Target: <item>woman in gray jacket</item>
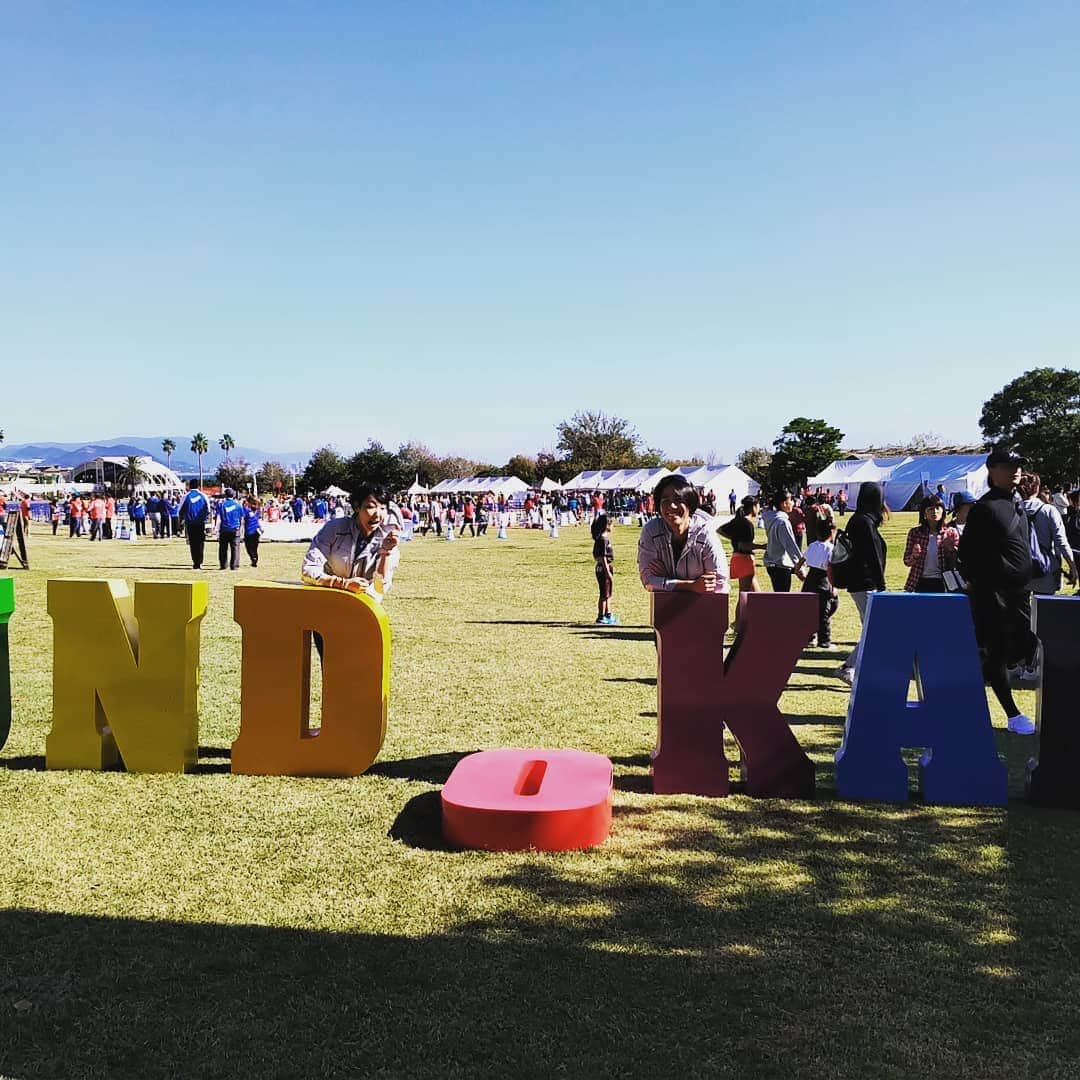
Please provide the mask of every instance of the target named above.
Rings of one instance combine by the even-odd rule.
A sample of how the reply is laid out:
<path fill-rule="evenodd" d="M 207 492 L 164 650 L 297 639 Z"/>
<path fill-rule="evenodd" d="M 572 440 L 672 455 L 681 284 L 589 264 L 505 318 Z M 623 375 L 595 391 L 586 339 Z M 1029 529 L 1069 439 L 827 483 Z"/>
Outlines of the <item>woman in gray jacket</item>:
<path fill-rule="evenodd" d="M 654 507 L 660 515 L 648 521 L 641 530 L 638 549 L 638 567 L 642 583 L 648 591 L 690 591 L 700 593 L 729 593 L 729 585 L 727 559 L 715 528 L 715 519 L 699 509 L 699 498 L 695 489 L 682 475 L 672 474 L 660 480 L 653 492 Z"/>

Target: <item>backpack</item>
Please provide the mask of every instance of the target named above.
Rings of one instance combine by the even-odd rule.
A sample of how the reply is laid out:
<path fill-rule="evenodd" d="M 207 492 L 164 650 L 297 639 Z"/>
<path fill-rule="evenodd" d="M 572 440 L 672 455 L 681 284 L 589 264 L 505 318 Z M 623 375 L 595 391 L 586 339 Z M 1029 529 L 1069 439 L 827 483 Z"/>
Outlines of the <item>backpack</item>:
<path fill-rule="evenodd" d="M 848 588 L 855 569 L 854 546 L 849 535 L 845 529 L 841 529 L 836 534 L 833 545 L 833 549 L 830 561 L 834 586 L 841 588 Z"/>
<path fill-rule="evenodd" d="M 1029 525 L 1029 542 L 1033 572 L 1033 578 L 1042 577 L 1050 573 L 1052 566 L 1051 554 L 1044 550 L 1039 540 L 1035 522 L 1039 509 L 1024 509 Z"/>

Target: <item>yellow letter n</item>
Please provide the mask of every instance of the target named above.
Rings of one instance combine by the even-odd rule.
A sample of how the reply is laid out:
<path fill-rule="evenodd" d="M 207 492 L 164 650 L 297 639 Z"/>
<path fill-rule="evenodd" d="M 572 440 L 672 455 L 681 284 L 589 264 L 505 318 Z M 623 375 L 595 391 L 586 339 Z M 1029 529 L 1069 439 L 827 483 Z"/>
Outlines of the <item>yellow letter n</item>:
<path fill-rule="evenodd" d="M 125 582 L 113 580 L 49 580 L 48 585 L 48 612 L 54 623 L 53 726 L 46 743 L 46 764 L 49 769 L 102 769 L 116 762 L 118 752 L 129 772 L 183 772 L 197 760 L 200 623 L 208 607 L 207 583 L 137 582 L 133 599 Z"/>

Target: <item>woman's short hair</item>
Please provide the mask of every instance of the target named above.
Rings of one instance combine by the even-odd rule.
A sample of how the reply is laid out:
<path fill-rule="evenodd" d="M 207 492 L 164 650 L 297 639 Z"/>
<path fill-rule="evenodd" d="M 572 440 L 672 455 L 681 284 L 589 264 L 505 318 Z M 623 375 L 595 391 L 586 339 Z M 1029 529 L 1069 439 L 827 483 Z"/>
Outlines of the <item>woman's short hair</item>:
<path fill-rule="evenodd" d="M 1023 498 L 1033 498 L 1038 495 L 1041 484 L 1041 479 L 1040 475 L 1035 473 L 1023 471 L 1018 487 L 1019 492 Z"/>
<path fill-rule="evenodd" d="M 770 504 L 773 510 L 779 510 L 783 503 L 788 500 L 793 498 L 792 492 L 785 490 L 781 490 L 774 493 Z"/>
<path fill-rule="evenodd" d="M 359 510 L 366 499 L 373 496 L 377 502 L 385 506 L 389 504 L 390 499 L 388 491 L 384 486 L 374 483 L 362 483 L 350 493 L 350 501 L 354 511 Z"/>
<path fill-rule="evenodd" d="M 926 510 L 932 508 L 938 507 L 942 508 L 944 515 L 944 502 L 937 494 L 932 494 L 924 497 L 920 502 L 918 511 L 920 523 L 921 523 Z"/>
<path fill-rule="evenodd" d="M 657 511 L 665 492 L 670 490 L 670 496 L 686 505 L 692 514 L 699 509 L 700 503 L 697 491 L 684 477 L 678 474 L 671 474 L 662 478 L 656 485 L 653 492 L 653 498 Z"/>
<path fill-rule="evenodd" d="M 740 505 L 739 512 L 744 516 L 748 516 L 755 507 L 760 505 L 760 501 L 758 497 L 753 495 L 747 495 L 742 498 Z"/>

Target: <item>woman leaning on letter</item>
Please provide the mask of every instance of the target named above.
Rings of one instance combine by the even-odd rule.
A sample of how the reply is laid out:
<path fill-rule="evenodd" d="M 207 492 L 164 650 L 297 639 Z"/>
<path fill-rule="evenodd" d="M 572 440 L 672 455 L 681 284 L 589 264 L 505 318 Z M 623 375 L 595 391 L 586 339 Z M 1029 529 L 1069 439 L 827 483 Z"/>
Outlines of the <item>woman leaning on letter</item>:
<path fill-rule="evenodd" d="M 638 567 L 642 583 L 647 591 L 690 591 L 698 593 L 728 593 L 729 587 L 727 559 L 715 529 L 715 520 L 699 509 L 699 499 L 695 488 L 680 475 L 672 474 L 660 480 L 653 492 L 654 505 L 660 516 L 649 520 L 642 529 L 638 549 Z"/>
<path fill-rule="evenodd" d="M 385 489 L 375 484 L 364 484 L 351 494 L 352 516 L 332 519 L 314 537 L 303 561 L 302 579 L 305 584 L 346 590 L 355 593 L 365 593 L 377 600 L 390 589 L 394 571 L 400 559 L 398 534 L 401 527 L 400 513 L 391 502 Z"/>

